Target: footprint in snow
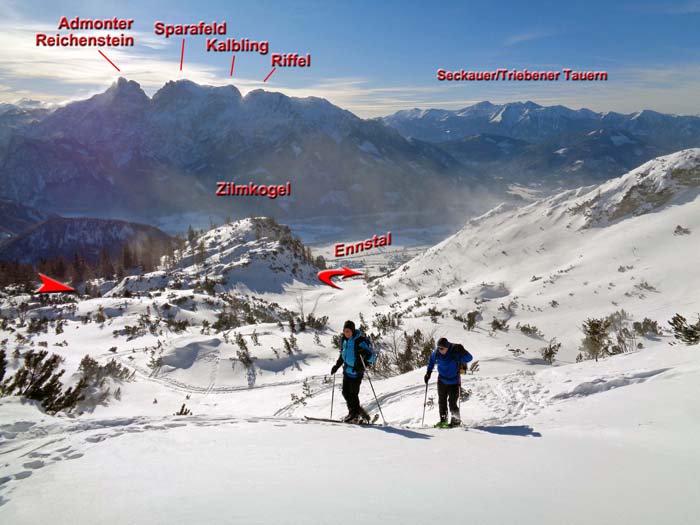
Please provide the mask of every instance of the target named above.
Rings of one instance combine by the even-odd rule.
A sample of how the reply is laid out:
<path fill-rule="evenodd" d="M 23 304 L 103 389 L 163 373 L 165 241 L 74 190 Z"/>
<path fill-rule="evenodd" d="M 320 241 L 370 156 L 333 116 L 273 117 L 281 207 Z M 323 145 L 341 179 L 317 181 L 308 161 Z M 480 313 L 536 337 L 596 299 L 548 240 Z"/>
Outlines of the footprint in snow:
<path fill-rule="evenodd" d="M 28 454 L 28 457 L 33 458 L 45 458 L 50 456 L 52 454 L 48 453 L 43 453 L 37 452 L 35 451 Z"/>
<path fill-rule="evenodd" d="M 33 470 L 42 468 L 47 464 L 43 461 L 41 460 L 35 460 L 23 464 L 24 469 L 25 468 L 31 469 Z"/>
<path fill-rule="evenodd" d="M 21 472 L 14 475 L 14 476 L 16 480 L 20 480 L 25 479 L 31 476 L 32 475 L 32 471 L 23 471 Z"/>

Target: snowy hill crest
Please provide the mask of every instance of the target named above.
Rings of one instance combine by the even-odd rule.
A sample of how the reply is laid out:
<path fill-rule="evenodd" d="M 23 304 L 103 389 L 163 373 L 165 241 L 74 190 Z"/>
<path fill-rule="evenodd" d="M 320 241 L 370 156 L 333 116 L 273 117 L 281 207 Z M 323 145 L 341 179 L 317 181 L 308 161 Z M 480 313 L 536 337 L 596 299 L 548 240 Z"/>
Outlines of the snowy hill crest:
<path fill-rule="evenodd" d="M 313 259 L 310 252 L 291 232 L 288 227 L 281 225 L 270 219 L 257 217 L 245 219 L 220 226 L 194 237 L 172 255 L 176 262 L 172 270 L 151 272 L 140 277 L 127 277 L 109 293 L 113 297 L 127 292 L 141 292 L 167 287 L 183 289 L 200 287 L 210 283 L 221 291 L 240 289 L 259 291 L 281 291 L 284 285 L 297 281 L 308 283 L 315 279 L 316 273 L 324 264 L 322 259 Z"/>
<path fill-rule="evenodd" d="M 700 192 L 700 148 L 693 148 L 655 159 L 646 163 L 622 177 L 608 182 L 600 186 L 592 198 L 589 194 L 578 199 L 571 209 L 573 214 L 582 214 L 587 217 L 586 226 L 600 225 L 651 212 L 673 203 L 695 198 Z"/>

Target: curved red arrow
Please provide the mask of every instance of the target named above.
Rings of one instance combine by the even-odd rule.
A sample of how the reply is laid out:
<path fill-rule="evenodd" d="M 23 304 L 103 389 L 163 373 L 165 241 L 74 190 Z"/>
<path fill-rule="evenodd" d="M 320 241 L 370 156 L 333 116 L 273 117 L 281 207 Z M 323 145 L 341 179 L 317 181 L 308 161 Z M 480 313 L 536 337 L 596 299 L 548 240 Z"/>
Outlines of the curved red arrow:
<path fill-rule="evenodd" d="M 336 276 L 341 276 L 342 279 L 352 276 L 363 275 L 362 272 L 356 271 L 345 267 L 341 269 L 337 269 L 325 270 L 319 272 L 318 277 L 323 283 L 335 288 L 340 289 L 331 279 Z"/>
<path fill-rule="evenodd" d="M 65 292 L 69 292 L 78 293 L 75 289 L 59 282 L 39 272 L 39 276 L 42 282 L 42 287 L 34 293 L 48 293 Z"/>

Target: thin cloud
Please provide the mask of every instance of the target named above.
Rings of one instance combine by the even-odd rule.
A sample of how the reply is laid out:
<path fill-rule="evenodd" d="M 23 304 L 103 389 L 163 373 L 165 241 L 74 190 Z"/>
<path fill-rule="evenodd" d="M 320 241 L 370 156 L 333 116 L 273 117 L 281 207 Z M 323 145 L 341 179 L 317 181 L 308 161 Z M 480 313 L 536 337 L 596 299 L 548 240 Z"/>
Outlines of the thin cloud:
<path fill-rule="evenodd" d="M 638 12 L 659 14 L 674 15 L 696 14 L 700 14 L 700 1 L 696 0 L 692 0 L 687 2 L 673 5 L 668 4 L 632 7 L 630 9 Z"/>
<path fill-rule="evenodd" d="M 554 33 L 548 32 L 526 32 L 513 35 L 504 41 L 503 46 L 508 47 L 531 41 L 549 37 L 554 35 Z"/>

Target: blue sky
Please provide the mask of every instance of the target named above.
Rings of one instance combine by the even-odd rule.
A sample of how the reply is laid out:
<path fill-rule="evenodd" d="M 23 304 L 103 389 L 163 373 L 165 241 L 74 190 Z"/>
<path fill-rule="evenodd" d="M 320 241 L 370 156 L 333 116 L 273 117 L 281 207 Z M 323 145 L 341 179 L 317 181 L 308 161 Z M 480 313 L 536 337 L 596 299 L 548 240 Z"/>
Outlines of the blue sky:
<path fill-rule="evenodd" d="M 88 18 L 134 18 L 135 48 L 102 48 L 121 69 L 121 75 L 139 82 L 150 94 L 168 80 L 183 78 L 210 84 L 235 83 L 243 92 L 262 87 L 296 96 L 322 96 L 364 117 L 377 116 L 412 107 L 459 108 L 481 100 L 500 102 L 520 100 L 628 112 L 646 108 L 685 114 L 700 114 L 700 1 L 670 2 L 566 2 L 467 2 L 357 1 L 351 2 L 304 0 L 293 2 L 259 0 L 255 1 L 121 2 L 62 1 L 50 2 L 0 0 L 0 101 L 25 97 L 58 102 L 82 97 L 105 89 L 120 75 L 92 48 L 38 48 L 33 45 L 35 32 L 55 32 L 60 16 Z M 233 79 L 229 77 L 231 54 L 204 52 L 205 37 L 187 37 L 183 72 L 178 71 L 181 39 L 175 36 L 167 41 L 152 34 L 154 20 L 175 23 L 227 20 L 229 37 L 269 41 L 272 51 L 312 53 L 311 69 L 278 69 L 266 85 L 261 82 L 270 70 L 270 56 L 238 53 Z M 556 70 L 564 68 L 608 71 L 610 80 L 605 83 L 444 83 L 434 79 L 437 68 L 491 70 L 499 67 Z"/>

